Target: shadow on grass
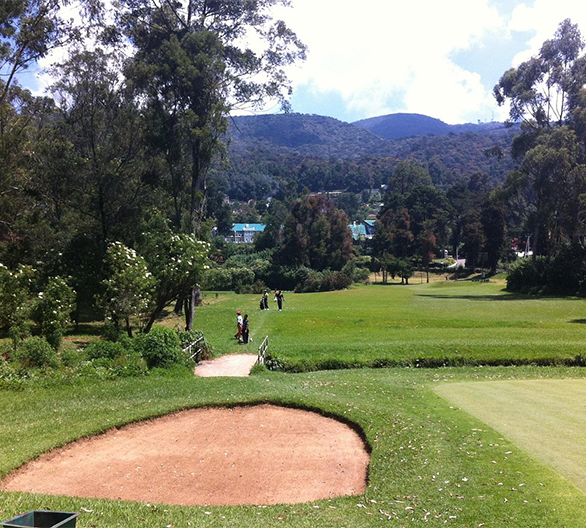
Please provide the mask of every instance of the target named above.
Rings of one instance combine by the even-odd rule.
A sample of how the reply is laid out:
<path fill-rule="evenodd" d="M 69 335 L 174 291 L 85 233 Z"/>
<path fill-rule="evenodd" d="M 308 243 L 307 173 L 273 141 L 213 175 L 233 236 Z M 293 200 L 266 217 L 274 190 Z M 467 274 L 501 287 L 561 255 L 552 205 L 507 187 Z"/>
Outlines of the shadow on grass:
<path fill-rule="evenodd" d="M 388 283 L 380 282 L 373 282 L 370 284 L 378 286 L 410 286 L 414 284 L 416 283 L 403 284 L 405 283 L 395 282 L 386 282 Z"/>
<path fill-rule="evenodd" d="M 72 328 L 64 335 L 69 336 L 77 336 L 81 335 L 86 336 L 103 336 L 103 325 L 99 323 L 80 323 L 75 327 Z"/>
<path fill-rule="evenodd" d="M 571 323 L 582 324 L 586 324 L 586 319 L 574 319 L 569 321 Z"/>
<path fill-rule="evenodd" d="M 445 295 L 423 294 L 415 294 L 419 297 L 423 297 L 445 299 L 457 299 L 479 301 L 524 301 L 529 300 L 540 301 L 563 300 L 576 300 L 572 297 L 535 296 L 519 294 L 505 293 L 504 294 L 482 295 Z"/>

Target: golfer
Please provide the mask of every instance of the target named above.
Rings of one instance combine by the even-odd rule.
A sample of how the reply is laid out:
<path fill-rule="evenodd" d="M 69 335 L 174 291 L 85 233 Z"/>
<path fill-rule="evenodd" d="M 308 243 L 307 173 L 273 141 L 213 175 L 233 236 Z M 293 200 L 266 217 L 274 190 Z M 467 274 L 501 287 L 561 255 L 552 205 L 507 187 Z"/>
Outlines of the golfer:
<path fill-rule="evenodd" d="M 237 311 L 237 333 L 235 334 L 235 338 L 240 342 L 242 338 L 243 323 L 243 319 L 240 311 Z"/>

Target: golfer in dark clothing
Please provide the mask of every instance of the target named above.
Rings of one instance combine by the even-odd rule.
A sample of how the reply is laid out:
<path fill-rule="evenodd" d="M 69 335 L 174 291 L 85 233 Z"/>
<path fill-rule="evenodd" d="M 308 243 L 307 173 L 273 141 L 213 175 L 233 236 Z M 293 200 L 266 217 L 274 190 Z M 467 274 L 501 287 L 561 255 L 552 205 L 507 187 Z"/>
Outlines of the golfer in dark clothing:
<path fill-rule="evenodd" d="M 284 297 L 281 291 L 279 291 L 281 290 L 277 291 L 275 295 L 275 299 L 277 302 L 279 311 L 282 311 L 282 307 L 284 299 Z"/>
<path fill-rule="evenodd" d="M 243 319 L 242 328 L 242 342 L 246 345 L 249 341 L 249 321 L 248 316 L 249 315 L 245 314 Z"/>

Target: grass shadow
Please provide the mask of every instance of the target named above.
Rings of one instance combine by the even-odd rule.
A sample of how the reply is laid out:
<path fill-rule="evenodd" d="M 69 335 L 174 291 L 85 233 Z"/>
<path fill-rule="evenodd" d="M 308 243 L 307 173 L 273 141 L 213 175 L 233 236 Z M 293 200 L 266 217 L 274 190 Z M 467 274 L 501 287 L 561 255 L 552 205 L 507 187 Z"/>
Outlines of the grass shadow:
<path fill-rule="evenodd" d="M 380 282 L 373 282 L 370 284 L 378 286 L 410 286 L 416 283 L 403 284 L 405 283 L 395 282 L 386 282 L 388 283 Z"/>
<path fill-rule="evenodd" d="M 419 297 L 423 297 L 445 299 L 451 299 L 458 300 L 456 299 L 479 301 L 510 301 L 539 300 L 572 300 L 572 298 L 564 297 L 531 296 L 522 294 L 504 293 L 505 294 L 481 295 L 447 295 L 425 294 L 415 294 Z"/>
<path fill-rule="evenodd" d="M 79 323 L 78 325 L 71 328 L 64 334 L 67 336 L 76 336 L 80 335 L 95 336 L 103 336 L 103 325 L 98 323 Z"/>

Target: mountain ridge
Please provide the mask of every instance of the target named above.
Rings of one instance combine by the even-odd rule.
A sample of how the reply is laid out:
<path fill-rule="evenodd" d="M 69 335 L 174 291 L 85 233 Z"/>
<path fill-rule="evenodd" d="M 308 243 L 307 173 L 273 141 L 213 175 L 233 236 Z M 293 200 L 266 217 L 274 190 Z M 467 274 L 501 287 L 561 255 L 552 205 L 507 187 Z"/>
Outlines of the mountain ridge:
<path fill-rule="evenodd" d="M 394 113 L 386 115 L 372 117 L 353 122 L 353 125 L 363 129 L 371 131 L 375 134 L 387 139 L 400 139 L 408 137 L 427 135 L 447 135 L 451 133 L 463 133 L 467 132 L 478 133 L 489 133 L 495 130 L 506 128 L 506 124 L 498 122 L 480 123 L 476 124 L 472 123 L 467 123 L 451 125 L 440 120 L 423 114 L 413 113 Z"/>

